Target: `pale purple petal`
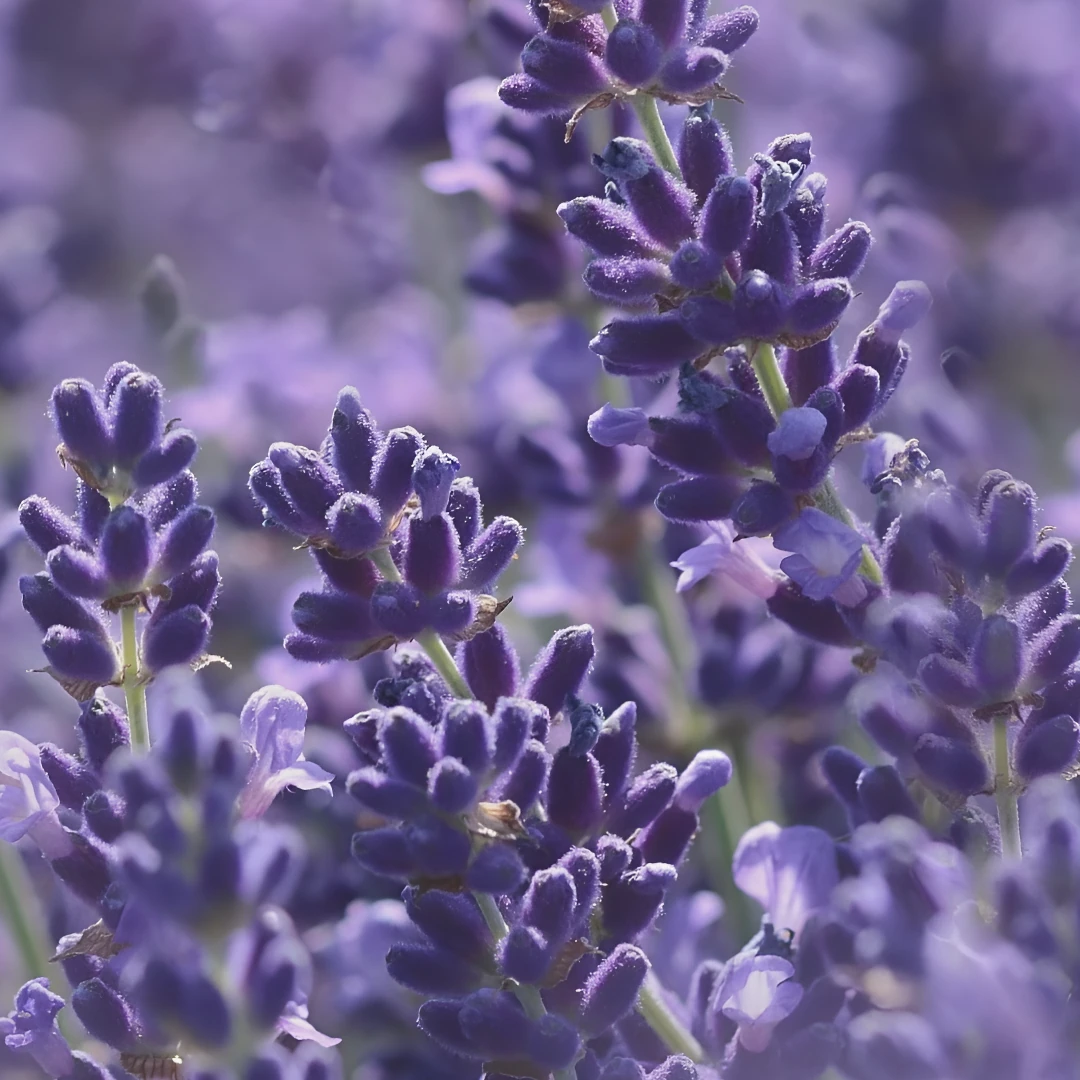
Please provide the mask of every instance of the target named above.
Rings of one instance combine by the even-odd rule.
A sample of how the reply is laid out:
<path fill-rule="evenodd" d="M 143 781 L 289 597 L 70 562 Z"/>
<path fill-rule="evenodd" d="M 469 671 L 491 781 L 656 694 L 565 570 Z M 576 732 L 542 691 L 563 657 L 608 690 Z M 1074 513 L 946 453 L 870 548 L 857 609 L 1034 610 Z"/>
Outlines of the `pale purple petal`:
<path fill-rule="evenodd" d="M 622 445 L 647 445 L 650 433 L 648 418 L 644 410 L 636 407 L 621 408 L 605 403 L 601 408 L 590 415 L 587 426 L 590 437 L 598 444 L 607 447 Z"/>
<path fill-rule="evenodd" d="M 767 437 L 768 448 L 775 455 L 788 457 L 793 460 L 805 460 L 811 456 L 820 443 L 827 426 L 826 417 L 818 410 L 806 407 L 786 409 L 780 416 L 776 427 Z"/>
<path fill-rule="evenodd" d="M 318 1031 L 307 1019 L 308 1011 L 306 1005 L 299 1005 L 291 1001 L 277 1023 L 277 1029 L 279 1033 L 284 1033 L 299 1041 L 311 1041 L 325 1048 L 329 1048 L 337 1045 L 341 1042 L 341 1038 L 333 1038 Z"/>
<path fill-rule="evenodd" d="M 716 1004 L 722 1014 L 738 1025 L 737 1037 L 744 1048 L 752 1052 L 761 1052 L 768 1047 L 774 1027 L 792 1013 L 803 996 L 803 988 L 794 980 L 794 969 L 790 962 L 779 956 L 738 956 L 728 965 L 715 992 Z"/>
<path fill-rule="evenodd" d="M 38 747 L 20 734 L 9 731 L 0 731 L 0 839 L 13 843 L 19 840 L 48 816 L 54 816 L 59 804 L 56 792 L 41 763 Z"/>
<path fill-rule="evenodd" d="M 773 542 L 778 549 L 795 553 L 781 562 L 781 568 L 802 590 L 807 597 L 817 600 L 827 599 L 855 573 L 861 560 L 863 540 L 855 530 L 813 506 L 803 510 L 798 518 L 783 525 L 774 535 Z"/>
<path fill-rule="evenodd" d="M 276 770 L 289 766 L 297 760 L 302 751 L 307 715 L 307 705 L 299 695 L 280 686 L 270 685 L 255 691 L 246 702 L 240 717 L 241 738 L 252 746 L 260 763 L 268 757 L 271 770 Z"/>

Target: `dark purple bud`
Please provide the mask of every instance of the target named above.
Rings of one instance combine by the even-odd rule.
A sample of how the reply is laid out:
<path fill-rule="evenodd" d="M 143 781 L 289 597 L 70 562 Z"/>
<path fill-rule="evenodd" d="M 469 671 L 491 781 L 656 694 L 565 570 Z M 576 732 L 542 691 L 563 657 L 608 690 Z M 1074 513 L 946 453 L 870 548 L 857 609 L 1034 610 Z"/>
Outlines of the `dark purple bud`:
<path fill-rule="evenodd" d="M 500 698 L 509 697 L 514 693 L 520 679 L 520 668 L 517 655 L 506 631 L 501 624 L 496 623 L 491 629 L 476 635 L 461 646 L 457 657 L 466 681 L 475 696 L 491 710 L 495 709 L 496 703 Z M 519 753 L 527 737 L 527 728 L 523 728 L 522 738 L 518 748 Z M 513 761 L 507 760 L 500 768 L 508 766 Z"/>
<path fill-rule="evenodd" d="M 473 624 L 476 616 L 476 608 L 470 593 L 463 591 L 452 591 L 441 595 L 437 595 L 425 601 L 423 605 L 424 617 L 429 627 L 439 634 L 453 635 L 463 632 Z"/>
<path fill-rule="evenodd" d="M 68 379 L 61 382 L 53 391 L 51 402 L 52 417 L 61 441 L 74 458 L 95 468 L 101 468 L 109 463 L 113 452 L 112 443 L 105 421 L 101 404 L 92 385 L 83 379 Z"/>
<path fill-rule="evenodd" d="M 126 1050 L 135 1045 L 137 1032 L 135 1018 L 129 1006 L 120 993 L 97 977 L 77 986 L 72 995 L 72 1007 L 90 1036 L 116 1049 Z"/>
<path fill-rule="evenodd" d="M 552 761 L 543 744 L 533 739 L 528 743 L 511 772 L 496 787 L 493 793 L 497 798 L 514 802 L 524 814 L 536 802 L 547 784 Z"/>
<path fill-rule="evenodd" d="M 379 447 L 380 437 L 374 418 L 362 405 L 358 391 L 350 385 L 339 392 L 330 427 L 331 458 L 335 469 L 348 487 L 355 492 L 366 493 L 370 486 L 372 465 Z"/>
<path fill-rule="evenodd" d="M 687 853 L 700 824 L 696 811 L 686 809 L 673 803 L 636 839 L 635 844 L 645 861 L 673 864 L 680 863 Z"/>
<path fill-rule="evenodd" d="M 823 237 L 826 217 L 825 197 L 827 188 L 827 178 L 818 172 L 803 177 L 800 184 L 789 200 L 784 212 L 791 224 L 801 258 L 805 264 Z"/>
<path fill-rule="evenodd" d="M 501 772 L 513 766 L 521 756 L 537 722 L 547 723 L 546 711 L 543 707 L 525 699 L 502 697 L 494 708 L 493 717 L 495 743 L 492 764 L 495 769 Z"/>
<path fill-rule="evenodd" d="M 869 767 L 863 770 L 857 781 L 858 798 L 866 817 L 873 821 L 878 822 L 892 816 L 904 816 L 916 821 L 921 820 L 918 810 L 897 770 L 891 765 Z"/>
<path fill-rule="evenodd" d="M 460 462 L 453 456 L 445 453 L 436 447 L 430 447 L 415 461 L 413 473 L 413 488 L 420 502 L 421 516 L 426 520 L 442 515 L 447 508 L 451 487 L 456 476 L 460 469 Z"/>
<path fill-rule="evenodd" d="M 966 664 L 935 653 L 925 658 L 921 663 L 918 670 L 919 677 L 927 691 L 947 705 L 963 708 L 974 708 L 983 698 L 984 692 L 976 681 L 973 672 Z"/>
<path fill-rule="evenodd" d="M 249 1012 L 256 1026 L 264 1030 L 274 1028 L 289 1004 L 295 1000 L 304 976 L 310 979 L 310 963 L 303 945 L 297 940 L 282 934 L 279 939 L 264 951 L 247 982 L 246 997 Z"/>
<path fill-rule="evenodd" d="M 603 834 L 596 844 L 596 851 L 600 866 L 601 881 L 609 885 L 619 879 L 629 867 L 634 857 L 634 850 L 623 840 L 610 834 Z"/>
<path fill-rule="evenodd" d="M 708 196 L 702 212 L 701 227 L 701 241 L 717 255 L 725 257 L 738 250 L 746 243 L 753 221 L 755 194 L 753 186 L 746 178 L 739 176 L 723 176 Z"/>
<path fill-rule="evenodd" d="M 705 417 L 692 415 L 650 418 L 649 423 L 652 434 L 649 450 L 659 462 L 685 473 L 701 475 L 727 474 L 732 463 L 730 455 L 720 437 L 718 425 Z"/>
<path fill-rule="evenodd" d="M 658 261 L 631 257 L 594 259 L 585 270 L 584 280 L 591 292 L 601 300 L 633 307 L 652 304 L 656 293 L 662 292 L 670 283 L 671 278 L 667 267 Z"/>
<path fill-rule="evenodd" d="M 519 924 L 513 926 L 499 947 L 499 968 L 504 975 L 523 983 L 537 983 L 546 975 L 554 956 L 554 952 L 540 931 L 531 927 Z"/>
<path fill-rule="evenodd" d="M 564 942 L 568 939 L 573 921 L 576 904 L 576 888 L 571 874 L 560 865 L 536 872 L 522 901 L 521 922 L 539 931 L 549 944 Z"/>
<path fill-rule="evenodd" d="M 573 848 L 559 859 L 559 865 L 569 872 L 574 883 L 576 900 L 573 917 L 575 925 L 586 924 L 599 897 L 600 885 L 599 862 L 592 852 L 584 848 Z"/>
<path fill-rule="evenodd" d="M 541 81 L 523 73 L 516 73 L 503 80 L 499 87 L 499 98 L 508 107 L 528 112 L 550 115 L 568 113 L 573 109 L 573 101 Z"/>
<path fill-rule="evenodd" d="M 193 461 L 197 451 L 197 442 L 193 433 L 185 429 L 174 429 L 164 436 L 160 443 L 141 456 L 132 470 L 132 477 L 137 487 L 142 489 L 166 483 L 187 469 Z"/>
<path fill-rule="evenodd" d="M 962 795 L 973 795 L 987 790 L 990 784 L 990 775 L 986 762 L 976 747 L 967 742 L 927 733 L 919 737 L 913 749 L 913 757 L 917 766 L 932 783 Z"/>
<path fill-rule="evenodd" d="M 666 89 L 676 94 L 692 94 L 718 83 L 729 66 L 729 59 L 725 54 L 715 49 L 688 45 L 676 49 L 665 62 L 660 72 L 659 81 Z"/>
<path fill-rule="evenodd" d="M 523 688 L 522 695 L 546 707 L 553 716 L 560 710 L 568 697 L 576 694 L 592 663 L 595 653 L 592 627 L 585 625 L 566 628 L 555 633 L 533 663 Z"/>
<path fill-rule="evenodd" d="M 578 1026 L 589 1037 L 595 1037 L 605 1032 L 633 1009 L 649 968 L 649 963 L 644 953 L 633 945 L 619 944 L 588 979 L 581 1000 Z"/>
<path fill-rule="evenodd" d="M 95 556 L 78 548 L 67 546 L 55 549 L 47 555 L 46 564 L 53 580 L 68 596 L 86 599 L 103 599 L 110 593 L 112 583 Z"/>
<path fill-rule="evenodd" d="M 671 251 L 694 234 L 694 197 L 688 189 L 658 165 L 648 145 L 636 139 L 616 137 L 608 146 L 603 155 L 594 160 L 603 174 L 617 183 L 635 217 L 651 238 Z"/>
<path fill-rule="evenodd" d="M 114 449 L 118 461 L 126 466 L 131 464 L 160 440 L 162 433 L 162 403 L 163 389 L 159 379 L 138 370 L 126 375 L 118 384 L 112 397 L 112 425 Z"/>
<path fill-rule="evenodd" d="M 989 615 L 980 626 L 973 645 L 972 666 L 977 682 L 990 701 L 1003 701 L 1011 698 L 1019 682 L 1024 666 L 1024 642 L 1019 628 L 1014 622 L 1002 615 Z"/>
<path fill-rule="evenodd" d="M 491 936 L 475 900 L 466 894 L 457 894 L 436 890 L 426 890 L 409 886 L 403 893 L 403 900 L 410 919 L 436 945 L 468 960 L 482 958 L 491 948 Z"/>
<path fill-rule="evenodd" d="M 114 843 L 125 830 L 123 802 L 116 796 L 104 790 L 98 790 L 91 793 L 82 806 L 83 820 L 94 836 L 107 843 Z"/>
<path fill-rule="evenodd" d="M 211 624 L 208 615 L 197 606 L 193 604 L 172 611 L 160 618 L 150 618 L 142 636 L 142 654 L 143 666 L 147 672 L 157 672 L 171 666 L 188 664 L 204 653 L 209 639 Z"/>
<path fill-rule="evenodd" d="M 439 1046 L 453 1054 L 467 1058 L 477 1058 L 481 1056 L 473 1047 L 460 1025 L 460 1013 L 462 1006 L 459 1001 L 437 999 L 424 1002 L 420 1007 L 417 1019 L 417 1023 L 421 1030 Z"/>
<path fill-rule="evenodd" d="M 528 872 L 516 850 L 508 844 L 496 843 L 485 847 L 471 860 L 466 875 L 466 884 L 472 891 L 495 895 L 511 895 L 518 893 L 528 876 Z"/>
<path fill-rule="evenodd" d="M 448 499 L 447 511 L 457 530 L 461 546 L 466 549 L 475 540 L 482 523 L 482 508 L 479 492 L 472 480 L 466 477 L 455 480 L 451 487 Z"/>
<path fill-rule="evenodd" d="M 690 334 L 696 339 L 709 345 L 726 346 L 735 343 L 741 335 L 734 306 L 729 301 L 709 295 L 689 297 L 680 307 L 678 313 Z"/>
<path fill-rule="evenodd" d="M 295 600 L 292 611 L 292 621 L 300 632 L 336 642 L 360 642 L 376 635 L 377 629 L 373 621 L 369 603 L 362 598 L 331 590 L 323 592 L 302 592 Z"/>
<path fill-rule="evenodd" d="M 369 766 L 349 774 L 346 783 L 346 789 L 361 805 L 384 817 L 403 820 L 417 816 L 427 810 L 427 801 L 423 790 L 409 783 L 390 776 L 378 769 Z"/>
<path fill-rule="evenodd" d="M 646 258 L 655 252 L 655 247 L 642 230 L 632 212 L 611 200 L 590 196 L 576 198 L 560 205 L 557 210 L 569 233 L 602 256 Z"/>
<path fill-rule="evenodd" d="M 806 402 L 806 407 L 818 410 L 826 419 L 826 426 L 821 438 L 822 445 L 827 448 L 833 447 L 839 439 L 845 428 L 845 412 L 843 400 L 838 392 L 831 387 L 821 387 L 813 392 Z"/>
<path fill-rule="evenodd" d="M 462 1004 L 460 1015 L 461 1028 L 477 1052 L 489 1060 L 517 1060 L 523 1057 L 529 1040 L 532 1023 L 513 994 L 507 991 L 484 988 L 470 995 Z"/>
<path fill-rule="evenodd" d="M 404 830 L 410 851 L 421 875 L 436 878 L 460 875 L 465 872 L 470 856 L 470 844 L 468 836 L 442 820 L 434 818 L 428 818 L 416 822 L 408 823 Z"/>
<path fill-rule="evenodd" d="M 1029 486 L 1015 481 L 1009 481 L 997 485 L 990 496 L 985 513 L 986 541 L 984 564 L 987 573 L 995 577 L 1004 577 L 1014 564 L 1033 547 L 1035 539 L 1035 494 Z"/>
<path fill-rule="evenodd" d="M 326 519 L 330 539 L 340 552 L 351 555 L 366 553 L 377 546 L 384 533 L 384 525 L 379 505 L 371 495 L 346 492 L 329 509 Z"/>
<path fill-rule="evenodd" d="M 1038 593 L 1028 596 L 1017 606 L 1015 614 L 1027 637 L 1032 637 L 1044 630 L 1057 618 L 1071 608 L 1071 591 L 1064 581 L 1059 580 Z"/>
<path fill-rule="evenodd" d="M 374 460 L 372 474 L 372 493 L 381 507 L 383 520 L 387 522 L 403 508 L 412 491 L 413 463 L 424 448 L 424 438 L 411 427 L 393 429 L 388 432 Z"/>
<path fill-rule="evenodd" d="M 111 641 L 97 630 L 74 629 L 68 626 L 54 625 L 45 632 L 42 648 L 51 666 L 60 674 L 70 679 L 103 685 L 113 682 L 120 674 L 116 650 Z"/>
<path fill-rule="evenodd" d="M 1005 579 L 1006 590 L 1012 597 L 1023 596 L 1040 591 L 1059 579 L 1065 572 L 1072 560 L 1072 545 L 1062 538 L 1052 537 L 1037 544 L 1031 552 L 1022 556 L 1009 571 Z"/>
<path fill-rule="evenodd" d="M 777 425 L 766 403 L 761 398 L 731 388 L 725 402 L 717 411 L 722 438 L 734 457 L 743 464 L 751 466 L 768 464 L 770 460 L 769 437 Z"/>
<path fill-rule="evenodd" d="M 730 140 L 724 128 L 704 109 L 692 109 L 684 123 L 678 153 L 680 167 L 686 184 L 695 193 L 699 206 L 705 203 L 709 195 L 721 178 L 733 172 L 733 152 Z M 746 228 L 748 234 L 749 218 Z"/>
<path fill-rule="evenodd" d="M 119 707 L 100 695 L 96 695 L 82 704 L 78 724 L 80 740 L 84 756 L 93 768 L 100 771 L 114 751 L 129 745 L 130 739 L 127 717 Z"/>
<path fill-rule="evenodd" d="M 848 367 L 835 383 L 835 388 L 840 395 L 844 405 L 845 430 L 851 431 L 867 423 L 876 410 L 880 387 L 879 375 L 874 369 L 861 365 L 855 364 Z"/>
<path fill-rule="evenodd" d="M 73 851 L 49 861 L 55 875 L 78 897 L 93 907 L 100 907 L 114 877 L 112 868 L 101 848 L 82 835 L 64 831 L 73 845 Z"/>
<path fill-rule="evenodd" d="M 465 556 L 460 583 L 463 588 L 479 590 L 485 590 L 491 588 L 513 559 L 524 538 L 524 530 L 516 520 L 507 516 L 499 516 L 492 521 L 470 546 Z"/>
<path fill-rule="evenodd" d="M 606 325 L 590 342 L 590 349 L 604 360 L 606 370 L 614 374 L 649 377 L 662 375 L 697 357 L 703 349 L 698 341 L 685 327 L 677 311 L 658 315 L 649 315 L 631 319 L 617 319 Z"/>
<path fill-rule="evenodd" d="M 553 1013 L 549 1013 L 539 1018 L 532 1026 L 528 1044 L 528 1057 L 538 1063 L 547 1070 L 560 1070 L 571 1066 L 578 1057 L 581 1049 L 579 1034 L 564 1018 Z"/>
<path fill-rule="evenodd" d="M 627 838 L 652 823 L 669 804 L 674 795 L 679 774 L 674 767 L 665 763 L 657 763 L 638 776 L 627 791 L 622 805 L 609 824 L 610 831 Z"/>
<path fill-rule="evenodd" d="M 858 755 L 844 747 L 838 746 L 829 746 L 820 757 L 821 770 L 831 790 L 843 805 L 854 828 L 865 820 L 864 809 L 860 801 L 858 784 L 861 776 L 868 766 Z"/>
<path fill-rule="evenodd" d="M 274 523 L 300 535 L 316 533 L 321 529 L 322 523 L 303 514 L 295 507 L 284 489 L 279 472 L 268 460 L 254 465 L 249 473 L 248 486 L 253 498 L 262 508 L 265 521 Z"/>
<path fill-rule="evenodd" d="M 687 478 L 663 486 L 657 494 L 655 504 L 660 513 L 670 521 L 692 523 L 718 520 L 731 515 L 741 489 L 741 482 L 735 476 L 709 476 Z"/>
<path fill-rule="evenodd" d="M 796 509 L 792 495 L 778 485 L 767 481 L 752 483 L 731 509 L 730 516 L 738 534 L 748 536 L 762 536 L 771 534 L 785 522 L 795 515 Z"/>
<path fill-rule="evenodd" d="M 894 342 L 898 340 L 901 334 L 915 326 L 929 312 L 932 302 L 930 291 L 923 282 L 911 280 L 897 283 L 888 297 L 881 307 L 873 325 L 881 336 Z"/>
<path fill-rule="evenodd" d="M 739 336 L 768 340 L 774 339 L 783 326 L 785 315 L 783 297 L 778 286 L 768 275 L 759 270 L 754 270 L 744 275 L 736 291 L 734 303 Z"/>
<path fill-rule="evenodd" d="M 1013 483 L 1014 479 L 1011 474 L 1003 470 L 993 469 L 986 472 L 980 479 L 977 486 L 975 500 L 977 513 L 985 517 L 990 498 L 995 490 L 1004 483 Z"/>
<path fill-rule="evenodd" d="M 269 460 L 278 470 L 283 488 L 297 509 L 312 521 L 323 522 L 329 509 L 342 493 L 340 480 L 316 451 L 289 443 L 279 442 L 271 445 L 268 455 Z"/>
<path fill-rule="evenodd" d="M 68 596 L 61 591 L 45 572 L 21 577 L 19 583 L 23 606 L 42 633 L 52 626 L 59 625 L 95 633 L 102 638 L 107 638 L 107 632 L 102 622 L 77 600 Z"/>
<path fill-rule="evenodd" d="M 383 582 L 373 591 L 371 599 L 371 614 L 378 628 L 402 640 L 412 639 L 425 628 L 426 620 L 422 594 L 415 588 L 405 583 Z"/>
<path fill-rule="evenodd" d="M 1028 670 L 1024 682 L 1026 687 L 1037 690 L 1062 676 L 1080 655 L 1080 615 L 1066 615 L 1057 619 L 1032 642 L 1029 648 Z"/>
<path fill-rule="evenodd" d="M 567 98 L 585 97 L 597 94 L 608 88 L 608 78 L 601 61 L 579 42 L 559 39 L 543 33 L 533 37 L 522 50 L 521 60 L 524 73 Z"/>
<path fill-rule="evenodd" d="M 36 495 L 28 498 L 21 503 L 18 509 L 19 521 L 27 537 L 42 555 L 48 555 L 53 549 L 76 543 L 80 538 L 80 531 L 78 525 L 66 515 L 54 507 L 47 499 Z"/>
<path fill-rule="evenodd" d="M 148 522 L 140 512 L 127 505 L 121 505 L 112 511 L 105 523 L 100 544 L 100 556 L 103 569 L 118 592 L 133 591 L 142 585 L 150 564 L 152 540 Z"/>
<path fill-rule="evenodd" d="M 92 770 L 77 758 L 51 743 L 44 743 L 39 746 L 41 763 L 56 791 L 62 805 L 74 810 L 81 810 L 84 803 L 89 796 L 99 789 L 100 783 Z"/>
<path fill-rule="evenodd" d="M 155 578 L 166 580 L 190 568 L 204 551 L 211 539 L 215 525 L 215 515 L 209 507 L 196 505 L 190 507 L 179 515 L 172 524 L 161 545 L 155 567 Z"/>
<path fill-rule="evenodd" d="M 653 30 L 634 19 L 620 19 L 609 33 L 605 47 L 604 60 L 608 69 L 615 77 L 632 86 L 642 86 L 649 82 L 660 69 L 664 51 Z"/>
<path fill-rule="evenodd" d="M 483 773 L 490 766 L 494 751 L 494 727 L 484 707 L 478 702 L 455 701 L 447 709 L 439 729 L 439 755 L 455 757 L 474 773 Z"/>
<path fill-rule="evenodd" d="M 635 731 L 637 714 L 636 705 L 632 702 L 626 702 L 614 711 L 605 721 L 599 733 L 593 753 L 600 767 L 605 809 L 619 801 L 628 784 L 637 750 Z"/>
<path fill-rule="evenodd" d="M 732 764 L 730 758 L 720 750 L 703 750 L 698 752 L 679 777 L 674 794 L 674 802 L 684 809 L 696 811 L 711 796 L 727 785 L 732 775 Z"/>
<path fill-rule="evenodd" d="M 414 516 L 408 521 L 408 536 L 404 562 L 404 575 L 409 584 L 428 594 L 432 594 L 447 589 L 457 580 L 460 568 L 460 556 L 457 533 L 447 515 L 441 514 L 430 519 Z"/>
<path fill-rule="evenodd" d="M 427 787 L 428 773 L 440 756 L 435 734 L 431 728 L 421 717 L 407 709 L 399 707 L 389 710 L 378 724 L 378 737 L 382 758 L 388 770 L 397 778 L 421 788 Z"/>
<path fill-rule="evenodd" d="M 805 404 L 814 392 L 828 385 L 834 378 L 837 368 L 835 344 L 830 336 L 803 349 L 784 349 L 782 361 L 783 376 L 791 394 L 793 404 L 797 406 Z"/>
<path fill-rule="evenodd" d="M 697 240 L 689 240 L 682 245 L 671 259 L 670 266 L 671 277 L 681 288 L 698 291 L 709 290 L 720 278 L 724 269 L 723 259 Z"/>
<path fill-rule="evenodd" d="M 666 51 L 675 46 L 685 33 L 689 6 L 688 0 L 640 0 L 638 15 L 640 19 L 655 35 L 662 48 Z"/>
<path fill-rule="evenodd" d="M 796 287 L 792 292 L 787 309 L 786 326 L 789 333 L 797 337 L 824 333 L 838 322 L 855 295 L 847 279 L 829 278 L 805 283 Z"/>
<path fill-rule="evenodd" d="M 477 988 L 480 983 L 480 973 L 476 968 L 464 963 L 453 953 L 426 945 L 404 942 L 391 945 L 386 957 L 387 972 L 397 982 L 416 993 L 424 995 L 456 995 L 466 993 Z"/>
<path fill-rule="evenodd" d="M 1062 774 L 1075 762 L 1080 749 L 1080 726 L 1072 716 L 1060 715 L 1047 719 L 1027 722 L 1022 726 L 1014 747 L 1014 759 L 1017 772 L 1027 782 L 1041 776 Z"/>
<path fill-rule="evenodd" d="M 787 287 L 795 286 L 800 253 L 794 230 L 788 215 L 778 212 L 768 213 L 764 193 L 762 203 L 752 225 L 750 236 L 742 254 L 742 265 L 745 279 L 747 271 L 758 271 Z"/>
<path fill-rule="evenodd" d="M 928 496 L 925 506 L 928 536 L 937 552 L 955 566 L 976 573 L 981 559 L 982 547 L 982 537 L 972 516 L 966 499 L 951 491 L 937 491 Z"/>
<path fill-rule="evenodd" d="M 755 9 L 749 6 L 740 6 L 710 19 L 705 25 L 700 38 L 700 43 L 709 47 L 717 49 L 729 54 L 745 45 L 758 28 L 759 16 Z"/>
<path fill-rule="evenodd" d="M 820 643 L 848 648 L 854 647 L 858 642 L 850 626 L 832 600 L 814 600 L 808 597 L 791 581 L 784 581 L 778 587 L 776 592 L 766 602 L 770 613 L 804 636 Z"/>
<path fill-rule="evenodd" d="M 572 756 L 565 747 L 555 755 L 547 785 L 547 804 L 549 819 L 572 836 L 582 836 L 592 831 L 602 819 L 602 786 L 599 765 L 591 754 L 580 757 Z"/>
<path fill-rule="evenodd" d="M 849 221 L 817 246 L 810 257 L 807 270 L 809 276 L 816 279 L 833 278 L 853 278 L 862 269 L 870 250 L 872 238 L 869 226 L 860 221 Z"/>
<path fill-rule="evenodd" d="M 603 711 L 598 705 L 573 698 L 567 704 L 567 719 L 571 730 L 567 748 L 572 756 L 583 756 L 593 750 L 597 742 L 604 719 Z"/>
<path fill-rule="evenodd" d="M 351 848 L 353 856 L 360 864 L 373 873 L 390 878 L 408 879 L 415 872 L 416 864 L 405 835 L 400 828 L 395 826 L 370 830 L 355 834 L 352 839 Z"/>
<path fill-rule="evenodd" d="M 141 510 L 146 515 L 152 530 L 157 534 L 194 503 L 198 489 L 194 475 L 189 471 L 184 471 L 150 494 L 142 501 Z"/>

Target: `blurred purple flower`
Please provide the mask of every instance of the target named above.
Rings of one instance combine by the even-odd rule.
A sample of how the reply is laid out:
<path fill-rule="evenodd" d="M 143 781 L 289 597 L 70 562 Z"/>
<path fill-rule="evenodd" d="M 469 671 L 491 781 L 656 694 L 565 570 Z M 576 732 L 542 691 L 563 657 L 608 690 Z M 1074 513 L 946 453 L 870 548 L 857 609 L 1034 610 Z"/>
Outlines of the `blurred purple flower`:
<path fill-rule="evenodd" d="M 29 833 L 49 855 L 64 855 L 70 847 L 60 827 L 56 812 L 60 804 L 56 791 L 41 763 L 38 747 L 21 735 L 10 731 L 0 731 L 0 839 L 14 844 Z"/>
<path fill-rule="evenodd" d="M 50 991 L 48 978 L 38 978 L 25 983 L 15 997 L 15 1010 L 6 1018 L 0 1018 L 0 1032 L 8 1049 L 28 1052 L 49 1076 L 68 1076 L 74 1064 L 70 1048 L 57 1027 L 55 1018 L 66 1003 L 64 998 Z"/>
<path fill-rule="evenodd" d="M 710 522 L 711 535 L 700 544 L 688 550 L 670 564 L 681 572 L 676 586 L 677 592 L 684 592 L 713 573 L 718 573 L 739 585 L 755 596 L 766 599 L 775 594 L 778 584 L 772 571 L 756 552 L 752 540 L 735 541 L 733 530 L 727 521 Z"/>

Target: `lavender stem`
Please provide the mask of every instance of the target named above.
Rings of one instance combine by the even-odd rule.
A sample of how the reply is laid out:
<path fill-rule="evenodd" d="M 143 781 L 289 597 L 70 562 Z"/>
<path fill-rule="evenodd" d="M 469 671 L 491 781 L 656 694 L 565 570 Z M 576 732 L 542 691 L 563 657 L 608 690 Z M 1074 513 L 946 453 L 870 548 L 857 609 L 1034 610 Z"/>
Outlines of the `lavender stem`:
<path fill-rule="evenodd" d="M 131 746 L 134 751 L 144 753 L 149 751 L 151 745 L 148 724 L 145 685 L 140 679 L 136 624 L 136 606 L 131 604 L 121 608 L 121 623 L 123 674 L 123 688 L 130 729 Z"/>
<path fill-rule="evenodd" d="M 994 720 L 995 795 L 1003 854 L 1007 856 L 1020 857 L 1022 852 L 1017 796 L 1011 782 L 1009 754 L 1007 718 L 999 716 Z"/>

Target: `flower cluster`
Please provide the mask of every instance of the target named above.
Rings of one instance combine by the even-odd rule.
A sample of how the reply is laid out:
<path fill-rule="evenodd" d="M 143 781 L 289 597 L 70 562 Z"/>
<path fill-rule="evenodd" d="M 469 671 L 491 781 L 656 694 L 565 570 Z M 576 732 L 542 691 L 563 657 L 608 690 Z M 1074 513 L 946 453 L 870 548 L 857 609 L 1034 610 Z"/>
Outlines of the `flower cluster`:
<path fill-rule="evenodd" d="M 46 559 L 47 571 L 20 581 L 24 607 L 41 630 L 50 672 L 83 701 L 99 686 L 146 681 L 166 667 L 191 663 L 204 655 L 210 632 L 210 614 L 219 586 L 218 556 L 207 548 L 214 530 L 214 511 L 197 503 L 198 487 L 189 467 L 197 450 L 194 434 L 165 420 L 163 390 L 160 380 L 124 362 L 109 369 L 100 392 L 83 379 L 64 380 L 52 393 L 51 412 L 61 442 L 57 454 L 77 475 L 77 518 L 71 518 L 42 497 L 32 496 L 19 506 L 19 519 L 27 536 Z M 109 618 L 114 612 L 131 618 L 132 634 L 121 655 L 112 637 Z M 149 610 L 137 652 L 134 637 L 134 615 Z"/>

